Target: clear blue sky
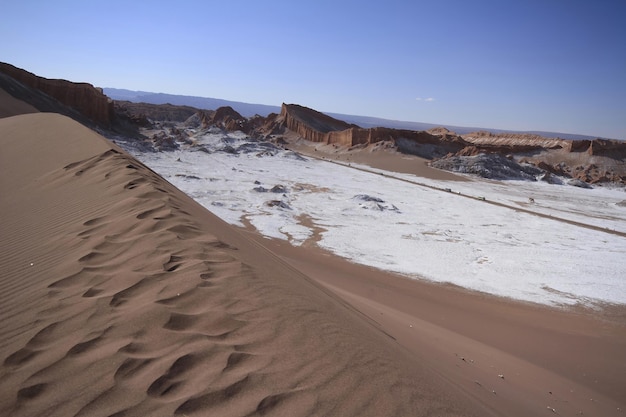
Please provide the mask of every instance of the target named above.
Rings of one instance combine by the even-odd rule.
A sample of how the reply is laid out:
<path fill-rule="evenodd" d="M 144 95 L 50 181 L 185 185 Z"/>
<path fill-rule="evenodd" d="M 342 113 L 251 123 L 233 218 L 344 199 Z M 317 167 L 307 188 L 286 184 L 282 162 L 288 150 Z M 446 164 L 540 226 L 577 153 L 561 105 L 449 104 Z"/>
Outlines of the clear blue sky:
<path fill-rule="evenodd" d="M 487 127 L 520 130 L 547 130 L 626 139 L 626 0 L 422 1 L 384 1 L 321 0 L 306 2 L 276 0 L 226 1 L 57 1 L 3 1 L 0 28 L 0 59 L 45 77 L 89 82 L 97 86 L 210 97 L 264 104 L 296 103 L 324 111 L 453 125 Z"/>

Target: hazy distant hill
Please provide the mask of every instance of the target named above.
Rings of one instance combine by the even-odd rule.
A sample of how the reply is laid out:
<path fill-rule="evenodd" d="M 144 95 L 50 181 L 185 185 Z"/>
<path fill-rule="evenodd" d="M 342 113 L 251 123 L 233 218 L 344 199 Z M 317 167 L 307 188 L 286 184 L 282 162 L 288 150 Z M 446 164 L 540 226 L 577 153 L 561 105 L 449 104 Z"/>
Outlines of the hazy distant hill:
<path fill-rule="evenodd" d="M 152 104 L 168 104 L 189 106 L 201 109 L 215 110 L 220 107 L 229 106 L 233 108 L 244 117 L 250 117 L 256 115 L 266 116 L 271 113 L 279 113 L 281 107 L 261 104 L 254 104 L 224 100 L 222 99 L 191 96 L 164 94 L 166 93 L 154 93 L 150 92 L 111 88 L 104 88 L 104 93 L 111 98 L 115 100 L 124 100 L 134 102 L 142 102 Z"/>
<path fill-rule="evenodd" d="M 280 113 L 280 106 L 246 103 L 213 98 L 167 94 L 111 88 L 104 88 L 104 94 L 115 100 L 124 100 L 134 102 L 143 102 L 153 104 L 167 104 L 191 106 L 196 108 L 214 110 L 220 107 L 229 106 L 245 117 L 250 117 L 257 114 L 264 117 L 271 113 Z M 439 124 L 392 120 L 373 117 L 332 113 L 325 112 L 330 116 L 365 128 L 376 127 L 384 127 L 420 131 L 443 126 Z M 593 139 L 597 137 L 591 136 L 555 132 L 535 131 L 515 131 L 478 127 L 466 127 L 447 125 L 442 125 L 448 129 L 460 134 L 465 134 L 478 131 L 486 131 L 494 133 L 500 133 L 505 132 L 534 134 L 550 138 L 558 138 L 574 140 Z"/>

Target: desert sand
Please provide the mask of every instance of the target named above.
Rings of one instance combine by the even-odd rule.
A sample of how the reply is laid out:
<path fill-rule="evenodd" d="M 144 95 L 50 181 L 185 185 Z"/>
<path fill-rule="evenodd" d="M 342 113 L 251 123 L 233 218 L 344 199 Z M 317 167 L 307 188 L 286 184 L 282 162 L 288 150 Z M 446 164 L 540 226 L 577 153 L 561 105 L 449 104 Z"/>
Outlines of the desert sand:
<path fill-rule="evenodd" d="M 128 154 L 87 128 L 61 115 L 39 113 L 0 118 L 0 316 L 0 416 L 254 416 L 490 416 L 570 415 L 620 416 L 626 408 L 626 321 L 623 307 L 607 307 L 606 311 L 557 310 L 490 297 L 456 288 L 408 279 L 348 263 L 314 247 L 297 248 L 227 225 Z"/>
<path fill-rule="evenodd" d="M 0 87 L 0 117 L 5 117 L 38 112 L 36 108 L 29 104 L 21 100 L 17 99 L 12 96 L 6 91 Z"/>
<path fill-rule="evenodd" d="M 337 162 L 345 165 L 354 163 L 368 166 L 374 168 L 399 173 L 413 174 L 417 176 L 439 180 L 454 181 L 468 181 L 465 177 L 458 175 L 454 173 L 433 168 L 427 165 L 428 160 L 417 156 L 404 154 L 390 149 L 385 149 L 383 142 L 367 146 L 349 147 L 330 144 L 322 144 L 294 138 L 290 138 L 289 148 L 309 157 Z"/>

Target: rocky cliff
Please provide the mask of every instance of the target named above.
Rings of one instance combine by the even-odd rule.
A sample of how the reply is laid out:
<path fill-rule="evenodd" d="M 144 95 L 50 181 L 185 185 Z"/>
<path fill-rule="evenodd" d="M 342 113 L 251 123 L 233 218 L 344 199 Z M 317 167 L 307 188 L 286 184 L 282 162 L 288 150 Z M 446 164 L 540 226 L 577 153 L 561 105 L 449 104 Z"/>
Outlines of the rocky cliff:
<path fill-rule="evenodd" d="M 349 148 L 356 146 L 387 142 L 400 152 L 416 155 L 433 161 L 433 165 L 446 170 L 461 171 L 494 178 L 529 179 L 543 177 L 548 181 L 557 181 L 554 176 L 576 179 L 588 183 L 611 182 L 626 184 L 626 142 L 605 139 L 577 140 L 553 139 L 531 134 L 476 132 L 460 136 L 442 127 L 428 131 L 413 131 L 380 127 L 364 128 L 338 120 L 309 108 L 292 104 L 283 104 L 280 115 L 268 116 L 261 129 L 256 128 L 255 133 L 263 135 L 291 132 L 309 141 Z M 501 165 L 504 169 L 495 169 Z"/>
<path fill-rule="evenodd" d="M 533 151 L 541 149 L 560 149 L 569 147 L 568 141 L 560 139 L 547 138 L 531 134 L 518 134 L 508 133 L 496 134 L 489 132 L 481 131 L 462 135 L 463 139 L 468 142 L 470 146 L 484 152 L 488 152 L 493 149 L 499 153 L 508 152 L 512 153 Z"/>
<path fill-rule="evenodd" d="M 276 125 L 284 129 L 288 129 L 306 140 L 320 143 L 351 147 L 359 145 L 367 145 L 385 141 L 392 142 L 403 152 L 430 158 L 461 150 L 467 143 L 460 137 L 453 135 L 437 136 L 425 131 L 413 131 L 381 127 L 365 128 L 339 120 L 309 108 L 293 104 L 283 104 L 280 115 L 276 116 L 273 124 L 269 123 L 273 130 L 277 131 Z"/>
<path fill-rule="evenodd" d="M 596 139 L 592 140 L 550 139 L 535 135 L 515 134 L 494 134 L 488 133 L 463 135 L 463 137 L 470 145 L 455 153 L 434 162 L 435 166 L 447 169 L 455 163 L 459 169 L 470 170 L 461 166 L 473 163 L 475 157 L 481 155 L 495 155 L 504 156 L 509 160 L 519 165 L 519 172 L 527 171 L 528 166 L 538 168 L 543 174 L 543 180 L 551 182 L 559 182 L 555 177 L 568 178 L 581 181 L 588 184 L 601 183 L 615 183 L 626 184 L 626 142 L 614 140 Z"/>
<path fill-rule="evenodd" d="M 473 148 L 472 154 L 494 151 L 500 153 L 508 152 L 513 153 L 530 152 L 544 150 L 555 150 L 562 149 L 568 152 L 583 152 L 595 156 L 604 156 L 621 159 L 626 158 L 626 142 L 617 140 L 603 139 L 583 140 L 579 140 L 546 138 L 538 135 L 528 134 L 477 132 L 461 135 Z M 469 149 L 464 152 L 469 153 Z"/>
<path fill-rule="evenodd" d="M 0 63 L 0 71 L 27 86 L 41 91 L 57 100 L 61 103 L 78 111 L 88 119 L 99 125 L 107 127 L 110 126 L 113 119 L 114 111 L 112 102 L 101 90 L 87 83 L 74 83 L 69 81 L 58 79 L 49 79 L 38 76 L 29 72 L 6 63 Z"/>
<path fill-rule="evenodd" d="M 283 104 L 280 115 L 275 119 L 277 123 L 296 133 L 306 140 L 317 142 L 332 143 L 344 141 L 343 137 L 337 133 L 349 129 L 354 126 L 309 108 L 294 104 Z M 336 134 L 331 138 L 330 132 Z"/>

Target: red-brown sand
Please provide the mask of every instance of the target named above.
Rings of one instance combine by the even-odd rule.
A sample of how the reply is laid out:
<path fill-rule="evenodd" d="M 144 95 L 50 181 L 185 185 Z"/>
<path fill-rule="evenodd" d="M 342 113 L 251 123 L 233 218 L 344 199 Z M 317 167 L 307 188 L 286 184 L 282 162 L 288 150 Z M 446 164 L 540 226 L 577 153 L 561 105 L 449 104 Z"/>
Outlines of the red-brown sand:
<path fill-rule="evenodd" d="M 486 415 L 490 411 L 451 384 L 426 362 L 417 359 L 360 312 L 252 240 L 241 235 L 137 161 L 90 130 L 63 116 L 37 113 L 0 119 L 0 172 L 2 255 L 0 262 L 0 415 L 17 416 L 209 416 L 279 415 L 284 416 Z"/>
<path fill-rule="evenodd" d="M 446 171 L 433 168 L 427 165 L 427 160 L 418 156 L 403 154 L 395 150 L 386 148 L 382 142 L 377 144 L 365 146 L 349 147 L 330 144 L 322 144 L 308 141 L 293 137 L 287 136 L 289 143 L 288 148 L 313 158 L 323 159 L 340 163 L 344 165 L 359 164 L 366 165 L 370 167 L 400 173 L 405 173 L 432 179 L 451 181 L 468 181 L 465 177 Z"/>
<path fill-rule="evenodd" d="M 626 405 L 626 309 L 622 307 L 608 307 L 603 311 L 591 311 L 581 308 L 565 310 L 523 303 L 468 291 L 457 287 L 414 280 L 348 262 L 319 249 L 294 247 L 285 242 L 255 237 L 289 263 L 341 296 L 409 351 L 413 358 L 446 378 L 451 385 L 473 396 L 502 416 L 528 416 L 541 415 L 552 407 L 561 415 L 585 415 L 620 416 Z"/>
<path fill-rule="evenodd" d="M 626 322 L 623 308 L 598 312 L 553 310 L 470 293 L 459 289 L 410 280 L 346 262 L 315 248 L 294 248 L 227 225 L 136 160 L 95 133 L 65 117 L 52 114 L 28 114 L 0 119 L 0 416 L 18 416 L 447 416 L 624 415 L 626 392 Z"/>
<path fill-rule="evenodd" d="M 12 96 L 6 91 L 0 87 L 0 118 L 23 114 L 39 112 L 36 108 L 29 104 L 21 100 L 17 99 Z"/>

